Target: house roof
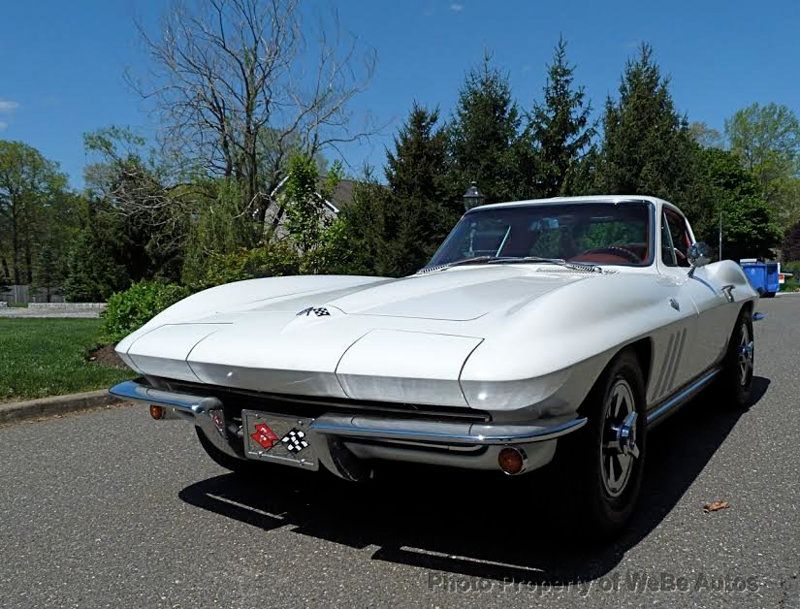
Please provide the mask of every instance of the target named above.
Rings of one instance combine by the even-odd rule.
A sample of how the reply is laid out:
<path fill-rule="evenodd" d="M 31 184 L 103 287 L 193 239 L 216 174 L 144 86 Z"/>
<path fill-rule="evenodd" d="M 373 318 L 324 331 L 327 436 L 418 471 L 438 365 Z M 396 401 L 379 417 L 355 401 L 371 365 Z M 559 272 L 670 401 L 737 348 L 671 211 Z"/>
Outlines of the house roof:
<path fill-rule="evenodd" d="M 352 203 L 354 196 L 354 191 L 356 184 L 355 180 L 343 179 L 336 186 L 333 193 L 331 202 L 339 211 Z"/>

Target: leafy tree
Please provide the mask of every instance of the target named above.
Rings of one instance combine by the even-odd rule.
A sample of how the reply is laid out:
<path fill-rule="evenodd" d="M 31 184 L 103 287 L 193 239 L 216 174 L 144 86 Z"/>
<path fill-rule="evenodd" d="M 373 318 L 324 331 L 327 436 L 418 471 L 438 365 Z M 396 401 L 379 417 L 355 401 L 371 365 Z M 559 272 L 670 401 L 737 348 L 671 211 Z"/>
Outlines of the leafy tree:
<path fill-rule="evenodd" d="M 190 228 L 189 221 L 197 211 L 197 202 L 207 200 L 207 181 L 187 175 L 188 182 L 177 182 L 167 161 L 148 148 L 145 139 L 128 129 L 109 127 L 84 135 L 85 151 L 95 159 L 85 170 L 86 195 L 95 202 L 97 213 L 115 233 L 111 238 L 117 243 L 117 260 L 126 267 L 128 274 L 133 281 L 158 277 L 174 282 L 180 276 L 183 254 Z"/>
<path fill-rule="evenodd" d="M 698 148 L 696 154 L 697 183 L 701 186 L 696 195 L 704 204 L 695 210 L 695 215 L 689 217 L 697 238 L 712 244 L 717 244 L 719 220 L 722 219 L 723 257 L 737 260 L 744 257 L 772 257 L 772 249 L 780 243 L 782 232 L 769 205 L 762 197 L 758 183 L 754 176 L 742 167 L 736 156 L 730 152 L 717 148 Z"/>
<path fill-rule="evenodd" d="M 588 147 L 594 134 L 594 129 L 590 122 L 591 106 L 585 99 L 584 88 L 573 86 L 574 68 L 568 61 L 566 56 L 567 44 L 562 36 L 556 46 L 552 62 L 548 67 L 548 76 L 544 91 L 544 101 L 534 105 L 527 130 L 536 148 L 539 195 L 547 197 L 563 194 L 565 182 L 569 173 L 578 171 L 577 164 Z"/>
<path fill-rule="evenodd" d="M 383 273 L 394 276 L 406 275 L 416 271 L 426 262 L 459 217 L 447 203 L 449 189 L 446 181 L 447 161 L 447 133 L 437 126 L 439 115 L 438 110 L 430 111 L 415 103 L 405 123 L 394 140 L 394 151 L 388 151 L 386 173 L 392 201 L 384 207 L 385 215 L 383 222 L 384 236 L 382 241 L 388 242 L 387 249 L 381 256 Z"/>
<path fill-rule="evenodd" d="M 518 108 L 512 97 L 507 75 L 492 67 L 490 55 L 486 54 L 481 66 L 469 72 L 459 94 L 458 104 L 450 126 L 451 177 L 453 210 L 458 211 L 461 207 L 461 195 L 472 181 L 476 181 L 480 189 L 486 196 L 488 203 L 520 198 L 532 188 L 525 178 L 525 172 L 530 169 L 532 159 L 530 144 L 526 138 L 521 137 L 519 131 L 521 120 Z"/>
<path fill-rule="evenodd" d="M 242 201 L 242 192 L 240 183 L 233 179 L 221 178 L 217 179 L 198 180 L 183 187 L 194 193 L 194 201 L 191 210 L 191 220 L 184 251 L 181 279 L 187 285 L 207 285 L 208 267 L 212 260 L 225 260 L 227 256 L 259 245 L 260 225 L 253 221 Z"/>
<path fill-rule="evenodd" d="M 686 120 L 675 108 L 668 86 L 668 80 L 661 76 L 659 66 L 654 62 L 652 47 L 643 43 L 638 57 L 627 62 L 619 89 L 619 100 L 607 100 L 603 124 L 602 157 L 598 174 L 598 188 L 610 194 L 646 194 L 661 197 L 680 205 L 690 203 L 687 196 L 693 182 L 693 147 Z"/>
<path fill-rule="evenodd" d="M 356 140 L 374 131 L 367 119 L 362 126 L 353 121 L 352 99 L 368 85 L 375 66 L 374 54 L 340 29 L 337 19 L 319 21 L 318 28 L 297 0 L 201 0 L 191 3 L 173 3 L 164 19 L 161 34 L 152 36 L 140 28 L 152 65 L 150 77 L 136 87 L 160 115 L 163 141 L 181 157 L 197 160 L 209 175 L 240 181 L 243 204 L 251 207 L 257 220 L 265 223 L 268 208 L 274 204 L 271 194 L 285 176 L 287 160 L 297 152 L 311 158 L 327 147 Z"/>
<path fill-rule="evenodd" d="M 800 261 L 800 222 L 797 222 L 786 234 L 782 246 L 782 257 L 783 261 Z"/>
<path fill-rule="evenodd" d="M 730 142 L 731 150 L 740 158 L 747 169 L 756 172 L 766 164 L 774 160 L 786 163 L 793 171 L 796 167 L 800 153 L 800 122 L 794 112 L 786 106 L 773 103 L 762 105 L 755 103 L 736 112 L 725 124 L 726 134 Z"/>
<path fill-rule="evenodd" d="M 59 171 L 57 164 L 44 158 L 36 149 L 20 142 L 0 141 L 0 241 L 0 254 L 6 251 L 11 255 L 11 277 L 16 284 L 33 282 L 35 263 L 39 242 L 45 229 L 46 210 L 57 205 L 66 189 L 66 176 Z"/>
<path fill-rule="evenodd" d="M 777 213 L 785 227 L 800 218 L 800 183 L 797 178 L 800 173 L 800 121 L 794 112 L 786 106 L 773 103 L 762 105 L 755 103 L 736 112 L 724 125 L 731 149 L 741 160 L 744 166 L 755 175 L 764 196 Z"/>
<path fill-rule="evenodd" d="M 52 296 L 63 287 L 69 271 L 69 254 L 80 232 L 86 202 L 77 194 L 69 192 L 60 192 L 44 203 L 41 216 L 40 235 L 34 260 L 34 269 L 32 287 L 38 291 L 43 292 L 47 302 L 51 301 Z"/>
<path fill-rule="evenodd" d="M 303 255 L 310 253 L 320 242 L 332 219 L 325 203 L 332 195 L 333 191 L 341 176 L 341 166 L 336 163 L 324 181 L 320 181 L 318 166 L 313 158 L 297 155 L 290 160 L 287 180 L 284 191 L 285 227 L 290 237 Z"/>
<path fill-rule="evenodd" d="M 699 145 L 705 148 L 723 148 L 724 142 L 724 138 L 722 133 L 703 122 L 696 121 L 689 124 L 689 132 L 692 139 Z"/>

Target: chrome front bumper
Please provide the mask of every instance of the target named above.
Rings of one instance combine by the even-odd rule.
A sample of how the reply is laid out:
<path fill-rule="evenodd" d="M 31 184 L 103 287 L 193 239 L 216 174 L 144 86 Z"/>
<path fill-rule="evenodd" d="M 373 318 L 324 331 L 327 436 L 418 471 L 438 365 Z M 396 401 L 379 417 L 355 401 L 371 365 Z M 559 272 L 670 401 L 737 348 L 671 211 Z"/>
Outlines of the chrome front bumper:
<path fill-rule="evenodd" d="M 320 461 L 333 472 L 345 478 L 356 479 L 361 467 L 357 462 L 373 458 L 427 463 L 477 469 L 498 470 L 497 455 L 503 447 L 513 446 L 521 449 L 527 457 L 525 471 L 530 471 L 548 463 L 554 454 L 556 439 L 579 429 L 588 421 L 583 417 L 551 424 L 503 424 L 445 421 L 356 414 L 327 413 L 313 419 L 309 427 Z M 171 409 L 173 418 L 192 420 L 218 449 L 233 457 L 243 459 L 245 454 L 229 438 L 231 430 L 226 428 L 222 402 L 217 398 L 166 391 L 149 386 L 139 381 L 126 381 L 111 388 L 110 393 L 119 399 L 136 401 Z"/>

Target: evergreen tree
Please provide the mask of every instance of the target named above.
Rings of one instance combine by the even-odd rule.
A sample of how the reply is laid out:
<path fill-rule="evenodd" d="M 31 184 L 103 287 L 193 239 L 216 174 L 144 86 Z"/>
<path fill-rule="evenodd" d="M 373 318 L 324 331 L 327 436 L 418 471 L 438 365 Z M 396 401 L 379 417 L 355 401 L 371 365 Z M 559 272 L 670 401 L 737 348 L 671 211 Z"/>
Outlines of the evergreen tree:
<path fill-rule="evenodd" d="M 567 44 L 562 36 L 556 45 L 552 62 L 548 67 L 548 76 L 544 91 L 544 101 L 534 105 L 527 131 L 537 151 L 538 195 L 548 197 L 563 194 L 568 174 L 579 171 L 577 165 L 589 145 L 594 134 L 594 128 L 590 123 L 591 106 L 585 99 L 585 93 L 583 87 L 573 87 L 574 67 L 569 64 L 566 54 Z"/>
<path fill-rule="evenodd" d="M 429 111 L 415 103 L 407 120 L 394 140 L 394 151 L 387 152 L 387 164 L 386 173 L 392 200 L 385 209 L 386 213 L 383 223 L 388 249 L 382 256 L 384 273 L 391 275 L 405 275 L 414 272 L 424 265 L 455 222 L 458 216 L 448 204 L 448 187 L 446 181 L 447 157 L 447 136 L 443 129 L 437 127 L 439 115 L 437 110 Z"/>
<path fill-rule="evenodd" d="M 686 118 L 677 112 L 668 88 L 668 80 L 661 76 L 658 65 L 654 62 L 652 48 L 643 43 L 638 59 L 628 61 L 620 84 L 618 101 L 607 100 L 603 122 L 604 134 L 597 187 L 610 194 L 643 194 L 661 197 L 680 205 L 689 202 L 687 195 L 693 180 L 693 146 Z"/>
<path fill-rule="evenodd" d="M 529 188 L 525 183 L 525 171 L 530 169 L 530 148 L 520 136 L 519 130 L 521 121 L 518 108 L 511 95 L 511 91 L 507 76 L 491 66 L 490 57 L 487 53 L 481 66 L 469 72 L 459 95 L 458 105 L 450 126 L 450 148 L 452 159 L 451 178 L 453 209 L 461 209 L 461 196 L 472 181 L 476 181 L 480 190 L 485 194 L 488 202 L 504 201 L 524 197 Z"/>
<path fill-rule="evenodd" d="M 117 239 L 120 233 L 118 226 L 110 214 L 98 211 L 96 207 L 101 206 L 102 202 L 94 201 L 88 203 L 84 227 L 75 240 L 69 255 L 67 279 L 64 283 L 64 298 L 69 302 L 103 302 L 113 293 L 127 288 L 131 281 L 125 265 L 118 262 L 119 256 Z"/>
<path fill-rule="evenodd" d="M 392 211 L 394 202 L 389 189 L 378 183 L 368 171 L 364 179 L 355 184 L 352 202 L 343 209 L 339 218 L 341 225 L 337 224 L 331 234 L 334 238 L 333 249 L 346 255 L 337 257 L 339 266 L 332 269 L 333 272 L 363 275 L 387 275 L 392 244 L 386 225 L 387 218 Z"/>

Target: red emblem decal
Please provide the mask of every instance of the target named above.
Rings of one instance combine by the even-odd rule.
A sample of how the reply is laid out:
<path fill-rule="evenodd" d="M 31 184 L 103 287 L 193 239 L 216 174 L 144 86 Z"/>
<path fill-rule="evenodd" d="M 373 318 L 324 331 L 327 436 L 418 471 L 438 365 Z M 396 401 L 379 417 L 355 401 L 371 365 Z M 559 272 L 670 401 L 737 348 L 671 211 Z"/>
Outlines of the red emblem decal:
<path fill-rule="evenodd" d="M 255 432 L 250 437 L 265 449 L 270 449 L 279 441 L 279 437 L 272 431 L 270 427 L 263 423 L 255 424 Z"/>

